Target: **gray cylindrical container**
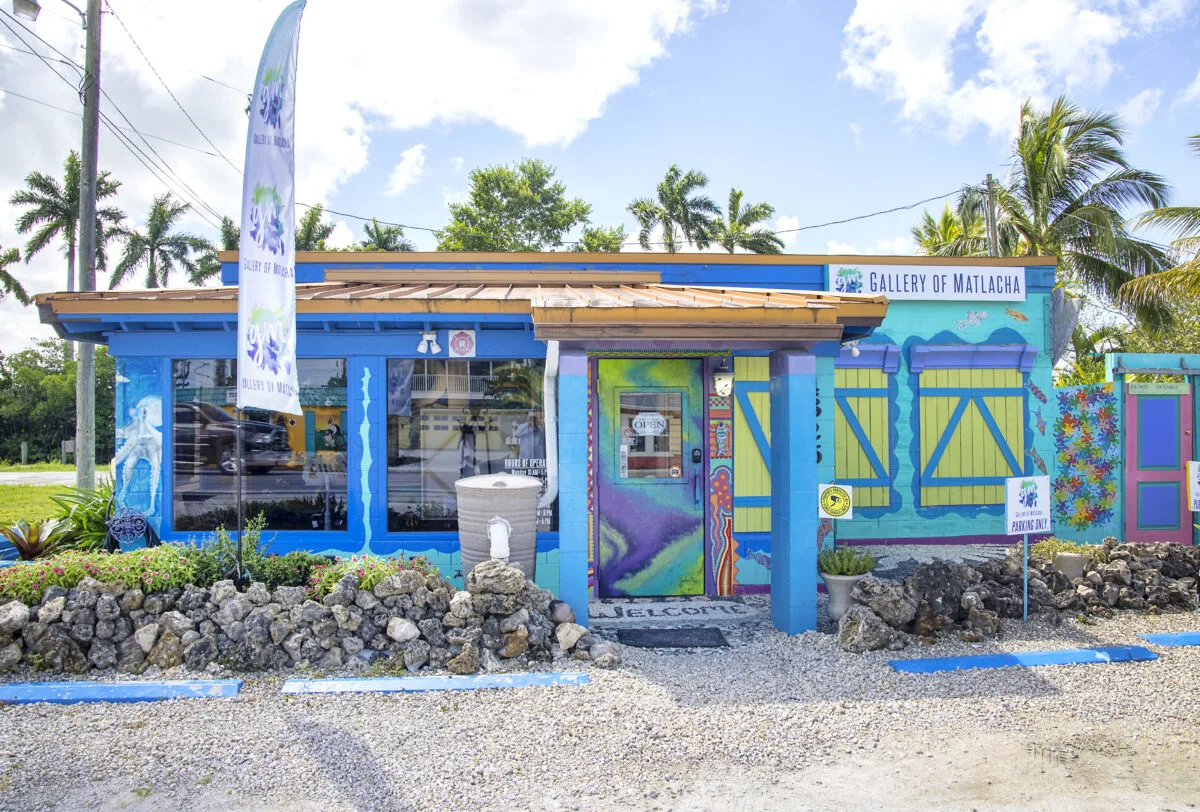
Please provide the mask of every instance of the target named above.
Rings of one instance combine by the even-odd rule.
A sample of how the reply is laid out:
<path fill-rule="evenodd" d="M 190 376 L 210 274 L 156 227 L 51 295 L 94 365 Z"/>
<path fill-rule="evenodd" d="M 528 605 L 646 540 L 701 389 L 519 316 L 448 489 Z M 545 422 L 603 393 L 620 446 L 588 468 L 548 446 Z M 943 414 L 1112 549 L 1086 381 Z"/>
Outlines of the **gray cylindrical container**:
<path fill-rule="evenodd" d="M 490 542 L 487 530 L 488 521 L 497 515 L 503 518 L 512 525 L 509 540 L 509 563 L 519 564 L 530 579 L 535 577 L 536 555 L 536 512 L 542 481 L 534 477 L 510 474 L 476 475 L 455 482 L 458 502 L 458 522 L 464 580 L 476 565 L 490 558 Z"/>

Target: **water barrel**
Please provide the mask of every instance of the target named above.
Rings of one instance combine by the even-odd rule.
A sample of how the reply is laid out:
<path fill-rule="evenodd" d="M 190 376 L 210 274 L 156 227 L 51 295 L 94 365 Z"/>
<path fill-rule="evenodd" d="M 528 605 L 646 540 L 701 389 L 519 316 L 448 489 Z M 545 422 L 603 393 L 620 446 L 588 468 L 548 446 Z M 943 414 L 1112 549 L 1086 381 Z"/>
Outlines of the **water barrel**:
<path fill-rule="evenodd" d="M 491 557 L 487 527 L 489 520 L 496 516 L 506 519 L 511 525 L 509 563 L 520 565 L 529 578 L 534 578 L 536 562 L 536 512 L 542 481 L 534 477 L 510 474 L 475 475 L 455 482 L 458 502 L 458 526 L 464 579 L 475 566 Z"/>

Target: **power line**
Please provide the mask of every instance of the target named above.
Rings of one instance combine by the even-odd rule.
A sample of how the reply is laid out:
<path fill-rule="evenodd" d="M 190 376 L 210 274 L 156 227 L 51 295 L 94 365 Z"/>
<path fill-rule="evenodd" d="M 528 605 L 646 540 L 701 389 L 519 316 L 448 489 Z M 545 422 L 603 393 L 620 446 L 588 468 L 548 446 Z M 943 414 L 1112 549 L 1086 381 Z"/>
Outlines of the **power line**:
<path fill-rule="evenodd" d="M 120 25 L 136 49 L 146 62 L 151 70 L 180 110 L 209 145 L 236 171 L 241 175 L 241 170 L 217 147 L 187 111 L 166 83 L 123 21 L 108 0 L 105 0 L 105 4 L 112 15 Z"/>
<path fill-rule="evenodd" d="M 910 210 L 918 206 L 946 198 L 958 193 L 961 189 L 956 189 L 950 192 L 924 199 L 910 204 L 895 207 L 849 218 L 794 228 L 774 231 L 774 234 L 792 233 L 852 222 L 901 211 Z"/>

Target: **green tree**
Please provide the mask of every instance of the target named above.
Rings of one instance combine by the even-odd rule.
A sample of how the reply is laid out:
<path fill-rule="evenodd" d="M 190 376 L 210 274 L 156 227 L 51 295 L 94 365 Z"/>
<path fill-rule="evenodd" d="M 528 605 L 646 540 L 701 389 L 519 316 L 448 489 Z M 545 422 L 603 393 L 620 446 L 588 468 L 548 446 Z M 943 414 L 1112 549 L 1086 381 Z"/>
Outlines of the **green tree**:
<path fill-rule="evenodd" d="M 169 192 L 154 199 L 144 231 L 124 228 L 121 233 L 125 241 L 124 251 L 110 278 L 109 289 L 114 289 L 130 276 L 144 267 L 146 271 L 145 287 L 149 288 L 168 287 L 171 272 L 178 268 L 194 280 L 199 271 L 198 256 L 210 248 L 209 243 L 198 236 L 174 231 L 176 223 L 190 207 L 187 203 L 176 201 Z"/>
<path fill-rule="evenodd" d="M 1127 326 L 1110 324 L 1091 329 L 1078 324 L 1074 329 L 1068 349 L 1060 366 L 1055 372 L 1055 386 L 1069 386 L 1104 382 L 1106 378 L 1103 356 L 1107 353 L 1124 351 L 1130 332 Z"/>
<path fill-rule="evenodd" d="M 76 363 L 67 356 L 68 342 L 53 339 L 37 341 L 31 348 L 7 355 L 0 353 L 0 459 L 13 460 L 20 459 L 20 441 L 29 442 L 30 458 L 35 461 L 59 459 L 61 440 L 74 438 L 75 427 L 75 389 Z M 98 347 L 96 354 L 96 437 L 97 461 L 105 465 L 114 453 L 115 435 L 113 419 L 114 405 L 115 362 L 104 347 Z"/>
<path fill-rule="evenodd" d="M 67 263 L 67 291 L 75 290 L 75 268 L 77 248 L 80 172 L 80 159 L 72 150 L 63 164 L 64 178 L 61 184 L 55 177 L 34 171 L 25 177 L 25 187 L 14 193 L 9 200 L 11 205 L 27 207 L 18 218 L 16 225 L 20 234 L 31 234 L 25 246 L 25 263 L 29 262 L 54 239 L 61 238 Z M 97 206 L 97 268 L 102 271 L 106 268 L 104 247 L 108 237 L 119 232 L 119 226 L 125 214 L 115 207 L 103 207 Z M 120 183 L 111 179 L 109 171 L 99 172 L 96 184 L 96 202 L 112 197 L 117 193 Z"/>
<path fill-rule="evenodd" d="M 230 218 L 226 216 L 222 218 L 220 230 L 220 248 L 208 242 L 197 264 L 196 272 L 189 275 L 189 281 L 197 285 L 202 285 L 212 279 L 219 278 L 221 269 L 220 262 L 217 254 L 218 250 L 225 251 L 237 251 L 240 247 L 240 227 Z"/>
<path fill-rule="evenodd" d="M 471 186 L 468 202 L 450 205 L 451 220 L 444 230 L 437 232 L 438 251 L 542 251 L 561 247 L 568 232 L 576 226 L 587 223 L 592 207 L 579 198 L 568 199 L 564 184 L 555 180 L 556 171 L 554 167 L 538 159 L 524 159 L 510 166 L 494 166 L 472 170 L 469 177 Z"/>
<path fill-rule="evenodd" d="M 1171 249 L 1172 267 L 1157 274 L 1145 275 L 1127 282 L 1121 292 L 1135 302 L 1151 304 L 1165 299 L 1175 301 L 1181 296 L 1193 301 L 1200 299 L 1200 206 L 1157 207 L 1134 220 L 1134 228 L 1161 227 L 1172 235 Z M 1200 134 L 1187 139 L 1190 150 L 1200 156 Z"/>
<path fill-rule="evenodd" d="M 912 227 L 911 232 L 919 253 L 932 256 L 982 256 L 988 253 L 986 226 L 980 213 L 968 213 L 964 223 L 964 213 L 957 209 L 952 210 L 948 202 L 941 215 L 935 220 L 926 210 L 917 225 Z"/>
<path fill-rule="evenodd" d="M 1133 279 L 1165 268 L 1165 253 L 1150 242 L 1135 238 L 1126 228 L 1123 210 L 1134 205 L 1158 207 L 1165 205 L 1170 187 L 1161 176 L 1131 167 L 1122 148 L 1125 134 L 1116 115 L 1084 111 L 1062 96 L 1045 111 L 1034 110 L 1030 101 L 1022 106 L 1020 132 L 1012 147 L 1013 164 L 1007 179 L 993 187 L 1001 245 L 1013 254 L 1057 257 L 1061 281 L 1100 296 L 1153 322 L 1168 316 L 1162 302 L 1134 302 L 1121 292 L 1123 285 Z M 982 218 L 987 193 L 982 185 L 965 188 L 958 204 L 966 219 Z"/>
<path fill-rule="evenodd" d="M 713 219 L 711 227 L 711 237 L 713 242 L 722 246 L 731 254 L 739 248 L 752 253 L 769 254 L 781 254 L 784 242 L 768 228 L 760 225 L 774 216 L 775 209 L 767 203 L 759 203 L 742 206 L 743 191 L 730 188 L 726 218 L 717 217 Z"/>
<path fill-rule="evenodd" d="M 685 174 L 673 163 L 657 187 L 655 198 L 637 198 L 627 207 L 639 224 L 638 242 L 644 250 L 650 250 L 652 233 L 656 226 L 661 228 L 663 245 L 668 253 L 678 252 L 686 243 L 691 243 L 700 249 L 708 248 L 713 218 L 720 216 L 720 208 L 707 196 L 698 192 L 708 185 L 708 177 L 702 172 L 692 169 Z"/>
<path fill-rule="evenodd" d="M 623 226 L 609 228 L 598 226 L 585 228 L 579 241 L 574 244 L 570 251 L 577 252 L 589 252 L 620 253 L 626 239 L 626 234 Z"/>
<path fill-rule="evenodd" d="M 405 237 L 403 227 L 399 226 L 380 224 L 376 218 L 372 218 L 371 222 L 364 225 L 364 240 L 353 250 L 368 251 L 399 252 L 411 252 L 416 250 L 415 245 Z"/>
<path fill-rule="evenodd" d="M 31 300 L 21 283 L 8 270 L 9 266 L 14 265 L 20 261 L 19 249 L 14 248 L 5 250 L 0 246 L 0 300 L 10 294 L 23 304 L 28 305 Z"/>
<path fill-rule="evenodd" d="M 308 209 L 297 224 L 295 238 L 295 251 L 322 251 L 327 250 L 325 242 L 332 234 L 335 229 L 335 225 L 324 220 L 324 210 L 321 204 Z"/>

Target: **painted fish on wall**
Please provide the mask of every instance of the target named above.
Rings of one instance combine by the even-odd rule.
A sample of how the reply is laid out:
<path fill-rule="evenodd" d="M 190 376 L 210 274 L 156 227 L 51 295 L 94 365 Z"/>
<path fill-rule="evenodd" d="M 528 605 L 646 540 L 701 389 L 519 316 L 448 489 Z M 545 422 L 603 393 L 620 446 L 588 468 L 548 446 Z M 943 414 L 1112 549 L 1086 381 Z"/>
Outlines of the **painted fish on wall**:
<path fill-rule="evenodd" d="M 982 322 L 982 320 L 987 318 L 989 314 L 985 311 L 969 311 L 965 319 L 955 321 L 956 329 L 961 331 L 968 327 L 979 326 Z"/>
<path fill-rule="evenodd" d="M 1027 386 L 1034 397 L 1038 399 L 1041 403 L 1045 404 L 1048 402 L 1045 394 L 1031 379 L 1027 384 Z"/>
<path fill-rule="evenodd" d="M 1013 308 L 1010 307 L 1005 309 L 1005 313 L 1016 321 L 1023 322 L 1028 322 L 1029 318 L 1027 315 Z"/>

